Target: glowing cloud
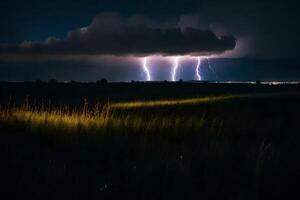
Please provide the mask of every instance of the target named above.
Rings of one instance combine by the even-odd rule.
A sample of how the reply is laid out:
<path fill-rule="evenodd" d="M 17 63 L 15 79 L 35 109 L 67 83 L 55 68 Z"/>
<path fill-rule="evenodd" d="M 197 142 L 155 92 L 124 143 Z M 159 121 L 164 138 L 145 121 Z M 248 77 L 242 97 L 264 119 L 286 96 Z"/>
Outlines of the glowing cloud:
<path fill-rule="evenodd" d="M 236 38 L 230 35 L 218 37 L 215 33 L 210 30 L 203 30 L 199 28 L 187 27 L 183 29 L 179 28 L 178 21 L 169 26 L 168 20 L 161 22 L 157 22 L 147 18 L 134 16 L 130 17 L 124 17 L 117 13 L 99 13 L 92 21 L 90 25 L 68 32 L 67 37 L 62 39 L 50 37 L 44 42 L 34 42 L 26 41 L 18 45 L 10 44 L 0 45 L 0 54 L 14 54 L 15 56 L 24 54 L 57 55 L 101 55 L 134 56 L 143 57 L 151 55 L 162 55 L 166 56 L 185 55 L 201 56 L 224 53 L 226 51 L 235 49 L 236 43 Z"/>

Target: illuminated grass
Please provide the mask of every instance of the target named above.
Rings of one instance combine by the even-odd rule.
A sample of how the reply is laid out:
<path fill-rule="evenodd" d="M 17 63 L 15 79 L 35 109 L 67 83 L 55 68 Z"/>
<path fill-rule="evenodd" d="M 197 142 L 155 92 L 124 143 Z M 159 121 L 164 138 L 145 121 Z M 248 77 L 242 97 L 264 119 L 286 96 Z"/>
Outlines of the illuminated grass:
<path fill-rule="evenodd" d="M 212 122 L 209 122 L 204 113 L 197 113 L 193 115 L 188 114 L 184 115 L 178 114 L 176 110 L 172 109 L 172 114 L 166 112 L 165 114 L 161 109 L 152 111 L 147 110 L 141 113 L 137 112 L 143 108 L 172 106 L 183 105 L 195 105 L 215 102 L 248 97 L 252 97 L 265 96 L 265 94 L 241 94 L 239 95 L 233 95 L 195 98 L 178 100 L 139 101 L 133 102 L 125 102 L 108 104 L 102 107 L 96 106 L 90 109 L 87 109 L 86 105 L 79 111 L 71 111 L 67 109 L 59 108 L 42 108 L 38 107 L 30 108 L 26 107 L 18 108 L 11 108 L 1 109 L 0 114 L 0 121 L 13 126 L 24 126 L 28 128 L 46 131 L 60 130 L 64 132 L 86 132 L 91 133 L 108 132 L 112 130 L 117 130 L 122 132 L 126 131 L 131 132 L 148 132 L 159 131 L 161 132 L 166 129 L 174 129 L 173 133 L 178 130 L 199 131 L 205 123 L 210 123 L 211 126 L 214 126 Z M 138 108 L 134 111 L 126 110 L 128 108 Z"/>
<path fill-rule="evenodd" d="M 44 109 L 36 107 L 32 108 L 12 108 L 2 109 L 0 112 L 0 121 L 4 122 L 13 126 L 24 126 L 31 129 L 46 131 L 60 130 L 64 132 L 98 132 L 105 132 L 117 129 L 122 131 L 129 130 L 132 132 L 145 132 L 162 131 L 166 129 L 174 129 L 175 131 L 179 129 L 200 130 L 205 121 L 204 116 L 200 112 L 198 116 L 181 116 L 175 115 L 169 116 L 163 115 L 159 112 L 152 113 L 151 117 L 149 117 L 149 113 L 138 114 L 133 112 L 122 111 L 124 108 L 158 106 L 184 104 L 194 104 L 207 102 L 217 100 L 226 99 L 226 97 L 211 97 L 207 98 L 202 98 L 168 101 L 161 101 L 141 102 L 108 104 L 100 108 L 99 107 L 88 110 L 84 108 L 81 112 L 75 111 L 67 111 L 57 108 L 52 108 Z M 116 110 L 118 114 L 114 114 Z"/>
<path fill-rule="evenodd" d="M 93 127 L 100 128 L 104 127 L 107 123 L 108 120 L 104 117 L 100 116 L 99 117 L 86 115 L 75 114 L 75 113 L 68 115 L 68 114 L 52 112 L 43 112 L 23 111 L 16 111 L 11 114 L 11 118 L 18 121 L 23 121 L 27 123 L 30 123 L 32 127 L 37 127 L 41 125 L 46 124 L 50 125 L 54 127 L 63 127 L 67 129 L 73 129 L 79 127 L 77 126 L 88 127 Z"/>
<path fill-rule="evenodd" d="M 166 106 L 187 105 L 199 104 L 208 103 L 212 103 L 214 102 L 227 100 L 241 98 L 249 97 L 253 97 L 266 96 L 265 94 L 239 94 L 237 95 L 231 95 L 217 96 L 201 97 L 185 99 L 175 100 L 177 99 L 171 100 L 166 100 L 146 101 L 145 101 L 123 102 L 111 104 L 112 109 L 113 108 L 119 109 L 126 108 L 134 108 L 151 107 Z"/>
<path fill-rule="evenodd" d="M 110 105 L 111 107 L 116 109 L 131 108 L 153 107 L 166 106 L 188 105 L 198 104 L 209 103 L 234 99 L 244 98 L 251 97 L 259 97 L 276 96 L 288 94 L 294 94 L 290 92 L 281 92 L 279 93 L 271 93 L 267 94 L 263 93 L 249 94 L 240 94 L 230 95 L 214 96 L 200 97 L 185 99 L 175 99 L 165 100 L 145 101 L 138 101 L 126 102 L 114 103 Z"/>
<path fill-rule="evenodd" d="M 2 166 L 7 166 L 6 172 L 17 172 L 3 180 L 14 185 L 21 180 L 25 189 L 27 185 L 34 186 L 32 190 L 40 190 L 55 185 L 64 192 L 66 183 L 72 183 L 77 180 L 75 185 L 70 185 L 71 193 L 75 194 L 87 185 L 86 193 L 98 194 L 100 200 L 106 193 L 98 187 L 104 188 L 109 192 L 132 191 L 133 196 L 144 197 L 152 193 L 163 194 L 173 198 L 177 196 L 181 199 L 190 194 L 194 197 L 202 193 L 200 197 L 216 199 L 215 194 L 220 194 L 219 198 L 249 195 L 249 199 L 255 199 L 259 191 L 269 191 L 274 197 L 273 183 L 281 184 L 279 177 L 287 177 L 288 182 L 286 191 L 298 183 L 298 179 L 293 179 L 299 168 L 298 156 L 299 148 L 299 96 L 273 96 L 282 94 L 276 93 L 270 94 L 256 94 L 221 96 L 173 100 L 146 101 L 99 104 L 94 106 L 85 101 L 84 107 L 50 106 L 45 105 L 17 107 L 10 105 L 0 108 L 0 128 L 4 162 Z M 270 171 L 280 173 L 277 177 Z M 290 166 L 288 172 L 284 170 L 286 166 Z M 22 178 L 15 177 L 22 172 Z M 272 186 L 266 190 L 265 185 Z M 261 194 L 262 199 L 267 195 Z M 151 199 L 158 199 L 156 195 Z"/>
<path fill-rule="evenodd" d="M 150 119 L 144 119 L 143 116 L 132 115 L 129 113 L 124 114 L 121 116 L 114 116 L 112 111 L 108 112 L 104 111 L 97 115 L 91 112 L 86 114 L 78 113 L 66 113 L 58 111 L 40 111 L 17 109 L 12 111 L 6 112 L 1 111 L 0 117 L 0 121 L 13 126 L 27 127 L 32 130 L 46 131 L 49 132 L 56 130 L 67 132 L 76 132 L 97 133 L 106 132 L 109 130 L 127 130 L 148 132 L 158 130 L 171 129 L 181 127 L 197 129 L 201 128 L 204 120 L 201 118 L 171 117 L 161 116 L 153 117 Z"/>

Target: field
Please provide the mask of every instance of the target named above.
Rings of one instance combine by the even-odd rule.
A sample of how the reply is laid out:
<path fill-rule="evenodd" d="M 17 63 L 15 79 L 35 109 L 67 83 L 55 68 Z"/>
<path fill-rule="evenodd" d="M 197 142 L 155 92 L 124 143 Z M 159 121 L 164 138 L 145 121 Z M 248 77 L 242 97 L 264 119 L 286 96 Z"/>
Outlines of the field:
<path fill-rule="evenodd" d="M 0 83 L 0 114 L 1 186 L 3 199 L 29 198 L 34 199 L 251 199 L 295 199 L 299 192 L 300 160 L 300 120 L 299 116 L 300 106 L 300 85 L 223 84 L 193 83 L 115 83 L 100 84 L 85 83 Z"/>

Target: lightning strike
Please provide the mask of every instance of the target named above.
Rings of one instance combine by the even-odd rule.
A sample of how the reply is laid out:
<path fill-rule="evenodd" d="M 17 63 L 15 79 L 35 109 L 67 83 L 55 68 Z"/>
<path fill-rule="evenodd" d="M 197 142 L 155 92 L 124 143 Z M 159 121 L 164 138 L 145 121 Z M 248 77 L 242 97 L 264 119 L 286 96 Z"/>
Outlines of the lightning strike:
<path fill-rule="evenodd" d="M 201 80 L 202 79 L 199 71 L 200 71 L 201 58 L 199 57 L 197 57 L 197 64 L 195 72 L 196 76 L 197 81 L 198 80 Z"/>
<path fill-rule="evenodd" d="M 179 57 L 178 56 L 174 58 L 174 65 L 172 73 L 172 81 L 176 81 L 176 74 L 179 64 Z"/>
<path fill-rule="evenodd" d="M 143 68 L 146 75 L 146 79 L 147 81 L 151 81 L 151 77 L 150 72 L 148 68 L 147 63 L 148 58 L 146 56 L 143 60 Z"/>

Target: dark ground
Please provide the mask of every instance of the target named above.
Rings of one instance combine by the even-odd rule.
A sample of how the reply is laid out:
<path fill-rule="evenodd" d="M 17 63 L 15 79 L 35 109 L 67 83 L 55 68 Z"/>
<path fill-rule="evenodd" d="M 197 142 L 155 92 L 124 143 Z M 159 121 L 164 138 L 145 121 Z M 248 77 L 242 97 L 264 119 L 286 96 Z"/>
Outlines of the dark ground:
<path fill-rule="evenodd" d="M 300 84 L 273 85 L 261 84 L 245 84 L 237 83 L 233 84 L 219 83 L 203 83 L 179 82 L 175 83 L 169 82 L 166 83 L 160 82 L 150 84 L 141 82 L 129 83 L 58 83 L 32 82 L 20 83 L 0 82 L 0 104 L 4 104 L 8 102 L 23 103 L 27 96 L 33 101 L 56 104 L 68 104 L 81 105 L 85 97 L 92 104 L 101 101 L 119 101 L 142 100 L 168 99 L 196 97 L 211 95 L 236 94 L 247 93 L 270 93 L 294 91 L 300 91 Z"/>
<path fill-rule="evenodd" d="M 128 130 L 122 130 L 122 135 L 117 132 L 102 136 L 76 134 L 70 141 L 62 137 L 63 133 L 47 133 L 33 132 L 27 127 L 13 127 L 0 123 L 1 187 L 1 199 L 231 199 L 299 199 L 300 155 L 300 122 L 299 118 L 300 104 L 300 85 L 279 85 L 275 86 L 263 85 L 233 84 L 161 83 L 148 84 L 144 83 L 81 84 L 9 83 L 0 83 L 0 101 L 3 103 L 8 101 L 22 103 L 27 94 L 31 99 L 48 100 L 55 104 L 68 104 L 81 105 L 85 96 L 90 102 L 111 100 L 116 101 L 138 99 L 182 98 L 222 94 L 290 92 L 286 95 L 270 96 L 263 98 L 249 98 L 224 102 L 197 107 L 171 108 L 172 113 L 191 115 L 206 111 L 208 115 L 214 116 L 203 129 L 201 133 L 195 133 L 191 130 L 177 130 L 178 134 L 157 132 L 146 136 L 142 133 L 133 134 Z M 170 108 L 160 108 L 158 112 L 170 112 Z M 149 113 L 155 113 L 156 109 L 149 109 Z"/>

